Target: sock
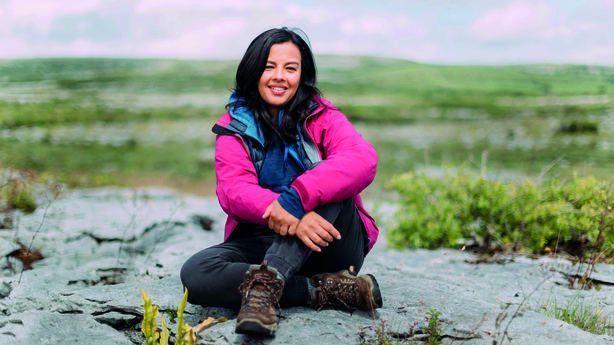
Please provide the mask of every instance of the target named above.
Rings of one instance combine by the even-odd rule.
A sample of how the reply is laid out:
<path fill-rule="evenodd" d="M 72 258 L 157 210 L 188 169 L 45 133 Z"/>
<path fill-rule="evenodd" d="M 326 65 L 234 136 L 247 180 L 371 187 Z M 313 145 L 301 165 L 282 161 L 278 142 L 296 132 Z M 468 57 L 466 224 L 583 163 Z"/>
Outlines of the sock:
<path fill-rule="evenodd" d="M 285 276 L 279 271 L 277 273 L 277 277 L 281 279 L 284 283 L 285 285 L 286 280 L 287 280 Z"/>
<path fill-rule="evenodd" d="M 312 284 L 310 280 L 311 279 L 307 279 L 308 288 L 307 293 L 308 291 L 308 303 L 311 303 L 312 301 L 312 293 L 315 288 Z"/>

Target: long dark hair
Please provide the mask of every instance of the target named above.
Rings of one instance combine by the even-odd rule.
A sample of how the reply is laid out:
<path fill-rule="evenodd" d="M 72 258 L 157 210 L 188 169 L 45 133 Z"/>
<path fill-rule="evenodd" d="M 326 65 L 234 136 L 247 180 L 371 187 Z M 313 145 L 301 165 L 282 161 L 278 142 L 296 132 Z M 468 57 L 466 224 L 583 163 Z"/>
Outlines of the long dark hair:
<path fill-rule="evenodd" d="M 277 134 L 282 139 L 288 142 L 296 141 L 297 131 L 297 123 L 304 120 L 309 114 L 310 106 L 314 97 L 319 101 L 321 96 L 320 90 L 316 87 L 317 71 L 313 55 L 307 42 L 296 32 L 284 27 L 267 30 L 262 33 L 251 42 L 238 67 L 235 80 L 234 91 L 240 100 L 226 105 L 227 110 L 234 106 L 246 107 L 252 110 L 256 123 L 260 124 L 265 140 L 265 147 L 269 147 Z M 291 42 L 297 46 L 301 55 L 301 71 L 300 82 L 296 92 L 292 99 L 283 108 L 285 112 L 278 132 L 277 125 L 273 120 L 273 116 L 269 111 L 267 105 L 260 95 L 258 88 L 258 83 L 265 69 L 269 54 L 272 45 Z"/>

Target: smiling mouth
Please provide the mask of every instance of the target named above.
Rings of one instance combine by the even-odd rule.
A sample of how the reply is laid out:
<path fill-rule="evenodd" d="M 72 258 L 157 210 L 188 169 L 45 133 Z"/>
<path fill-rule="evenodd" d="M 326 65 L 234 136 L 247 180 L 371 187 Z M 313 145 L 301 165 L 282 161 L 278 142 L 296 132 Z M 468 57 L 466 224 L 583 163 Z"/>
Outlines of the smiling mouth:
<path fill-rule="evenodd" d="M 269 86 L 269 88 L 272 92 L 272 93 L 276 95 L 280 95 L 284 94 L 287 90 L 287 88 L 286 87 L 278 86 Z"/>

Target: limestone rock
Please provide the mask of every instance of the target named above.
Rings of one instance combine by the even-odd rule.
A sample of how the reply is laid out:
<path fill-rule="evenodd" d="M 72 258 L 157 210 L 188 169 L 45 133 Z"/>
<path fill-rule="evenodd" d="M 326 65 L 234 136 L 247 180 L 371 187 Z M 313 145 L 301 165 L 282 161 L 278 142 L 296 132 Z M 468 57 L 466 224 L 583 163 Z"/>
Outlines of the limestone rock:
<path fill-rule="evenodd" d="M 29 345 L 34 344 L 41 345 L 50 344 L 85 344 L 108 345 L 133 345 L 127 338 L 109 326 L 97 323 L 91 315 L 73 314 L 61 314 L 42 311 L 33 310 L 0 318 L 0 343 L 7 344 Z"/>
<path fill-rule="evenodd" d="M 13 242 L 2 238 L 0 238 L 0 257 L 4 257 L 10 254 L 19 249 L 19 246 Z"/>
<path fill-rule="evenodd" d="M 0 255 L 0 316 L 0 344 L 86 343 L 91 344 L 143 344 L 140 326 L 143 310 L 140 288 L 147 292 L 161 313 L 176 311 L 183 294 L 179 273 L 182 265 L 194 253 L 222 241 L 225 216 L 216 199 L 185 196 L 166 189 L 131 190 L 114 188 L 71 191 L 49 209 L 45 222 L 41 225 L 42 211 L 23 216 L 13 230 L 3 230 L 3 237 L 29 243 L 39 228 L 34 244 L 46 257 L 20 276 L 19 262 L 10 263 Z M 614 344 L 612 337 L 584 332 L 576 327 L 535 312 L 549 295 L 562 302 L 575 297 L 594 303 L 607 315 L 614 316 L 614 265 L 599 265 L 593 276 L 601 282 L 600 291 L 577 291 L 569 288 L 566 278 L 575 269 L 565 260 L 548 258 L 504 257 L 494 263 L 478 263 L 472 254 L 457 250 L 385 250 L 385 231 L 367 258 L 359 274 L 371 273 L 377 278 L 383 293 L 384 307 L 373 312 L 329 310 L 316 311 L 306 307 L 297 307 L 283 310 L 276 337 L 263 339 L 234 334 L 236 310 L 188 305 L 184 315 L 189 324 L 196 325 L 208 317 L 227 317 L 229 321 L 215 324 L 199 333 L 197 344 L 233 344 L 252 343 L 283 344 L 308 342 L 318 344 L 355 344 L 375 334 L 375 330 L 385 322 L 385 331 L 398 337 L 407 337 L 413 326 L 415 341 L 424 336 L 427 313 L 432 307 L 441 313 L 443 344 L 492 344 L 492 339 L 501 339 L 506 326 L 513 344 Z M 192 219 L 195 214 L 212 219 L 212 231 L 206 231 Z M 380 211 L 385 219 L 395 212 L 394 205 L 382 204 Z M 176 335 L 177 321 L 166 316 L 172 340 Z M 495 321 L 504 314 L 508 314 L 499 326 Z M 6 253 L 5 244 L 0 241 L 0 254 Z"/>

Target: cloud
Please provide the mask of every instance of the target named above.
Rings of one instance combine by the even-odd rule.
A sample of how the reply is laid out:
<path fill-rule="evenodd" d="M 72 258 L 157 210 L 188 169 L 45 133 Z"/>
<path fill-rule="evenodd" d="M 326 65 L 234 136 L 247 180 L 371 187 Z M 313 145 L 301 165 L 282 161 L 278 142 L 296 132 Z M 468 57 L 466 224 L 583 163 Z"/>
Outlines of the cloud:
<path fill-rule="evenodd" d="M 195 26 L 190 30 L 178 36 L 166 39 L 156 40 L 146 44 L 142 47 L 141 52 L 145 55 L 165 57 L 172 57 L 178 54 L 183 57 L 196 58 L 212 57 L 221 58 L 234 56 L 238 53 L 236 48 L 228 50 L 229 45 L 223 43 L 230 41 L 236 36 L 244 34 L 247 24 L 242 18 L 234 17 L 227 17 L 215 22 L 210 22 Z M 241 51 L 246 47 L 240 47 Z"/>
<path fill-rule="evenodd" d="M 488 10 L 471 24 L 469 29 L 471 34 L 475 37 L 482 40 L 498 40 L 515 39 L 522 36 L 539 34 L 550 37 L 556 34 L 562 29 L 556 26 L 557 14 L 553 7 L 541 0 L 536 1 L 521 0 L 511 3 L 504 7 Z"/>
<path fill-rule="evenodd" d="M 419 45 L 405 46 L 392 51 L 395 56 L 416 61 L 427 62 L 429 61 L 440 60 L 442 51 L 440 46 L 436 44 L 432 43 L 417 44 Z"/>
<path fill-rule="evenodd" d="M 34 27 L 38 30 L 44 32 L 48 31 L 54 19 L 64 16 L 90 12 L 96 10 L 102 4 L 103 0 L 89 0 L 85 1 L 63 0 L 50 1 L 40 0 L 13 0 L 8 2 L 5 8 L 7 13 L 8 18 L 15 26 L 22 27 L 30 26 Z"/>
<path fill-rule="evenodd" d="M 226 9 L 243 10 L 248 9 L 254 5 L 254 2 L 247 0 L 234 0 L 230 1 L 210 0 L 142 0 L 136 8 L 136 13 L 153 12 L 180 11 L 192 10 L 218 11 Z M 263 4 L 266 8 L 269 3 L 270 2 L 264 1 Z"/>
<path fill-rule="evenodd" d="M 26 51 L 26 45 L 22 38 L 16 37 L 9 37 L 5 36 L 0 38 L 0 47 L 3 47 L 0 50 L 0 57 L 13 57 L 19 54 L 19 52 L 23 52 Z"/>
<path fill-rule="evenodd" d="M 610 62 L 614 61 L 614 44 L 609 46 L 592 47 L 579 51 L 572 53 L 569 57 L 575 61 L 580 63 L 591 64 L 603 64 L 604 61 L 608 61 Z"/>
<path fill-rule="evenodd" d="M 216 58 L 240 58 L 250 42 L 265 29 L 282 26 L 298 26 L 308 34 L 316 54 L 370 55 L 403 58 L 427 62 L 470 63 L 575 62 L 614 64 L 611 51 L 614 46 L 614 0 L 593 0 L 585 3 L 564 6 L 553 0 L 508 0 L 504 1 L 480 0 L 436 0 L 408 2 L 399 0 L 379 3 L 344 0 L 337 1 L 321 0 L 307 1 L 285 0 L 85 0 L 0 0 L 0 57 L 79 56 L 119 56 L 211 59 Z"/>
<path fill-rule="evenodd" d="M 391 17 L 380 15 L 365 15 L 355 18 L 352 16 L 342 21 L 340 25 L 341 32 L 347 35 L 377 35 L 381 36 L 404 35 L 421 35 L 426 33 L 427 29 L 423 26 L 415 22 L 407 16 L 399 15 L 389 16 Z"/>

